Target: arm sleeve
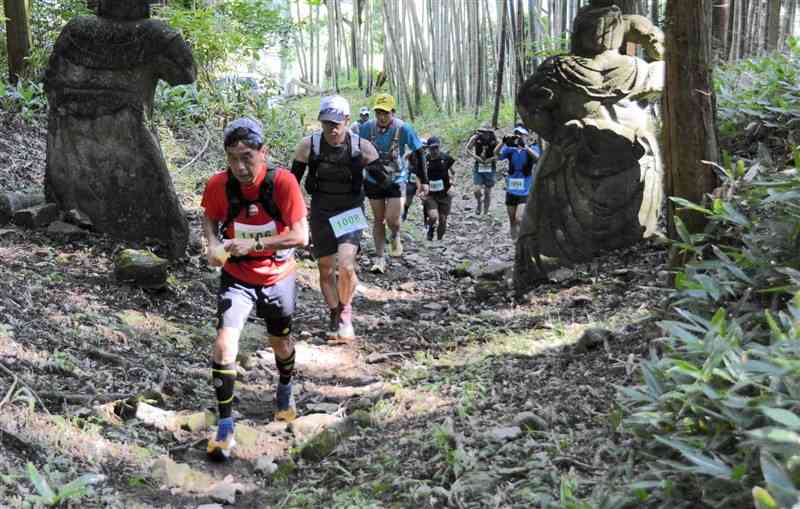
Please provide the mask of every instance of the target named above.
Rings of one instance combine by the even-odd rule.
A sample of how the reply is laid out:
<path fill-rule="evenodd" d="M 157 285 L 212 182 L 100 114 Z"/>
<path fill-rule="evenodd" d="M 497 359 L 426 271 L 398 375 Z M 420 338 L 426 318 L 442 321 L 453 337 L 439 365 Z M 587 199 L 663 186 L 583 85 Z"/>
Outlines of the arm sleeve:
<path fill-rule="evenodd" d="M 510 147 L 504 146 L 503 146 L 500 151 L 499 155 L 498 156 L 498 160 L 503 160 L 508 159 L 511 153 L 512 153 L 512 149 Z"/>
<path fill-rule="evenodd" d="M 307 210 L 300 187 L 297 180 L 291 176 L 289 172 L 284 171 L 277 174 L 275 181 L 275 187 L 274 196 L 275 202 L 279 209 L 286 226 L 290 226 L 307 216 Z"/>
<path fill-rule="evenodd" d="M 307 167 L 307 163 L 296 160 L 292 162 L 291 172 L 299 183 L 302 179 L 305 173 Z"/>
<path fill-rule="evenodd" d="M 415 173 L 419 179 L 422 184 L 428 184 L 427 165 L 427 159 L 423 150 L 421 148 L 415 151 L 416 158 L 414 158 L 416 162 Z"/>

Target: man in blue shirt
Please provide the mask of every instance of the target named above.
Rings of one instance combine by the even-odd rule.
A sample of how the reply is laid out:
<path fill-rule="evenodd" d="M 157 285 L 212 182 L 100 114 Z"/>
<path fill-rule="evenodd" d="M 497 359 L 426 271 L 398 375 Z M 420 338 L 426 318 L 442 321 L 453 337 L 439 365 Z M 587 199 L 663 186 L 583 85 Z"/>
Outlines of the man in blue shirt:
<path fill-rule="evenodd" d="M 508 160 L 508 168 L 506 180 L 506 203 L 510 226 L 511 239 L 516 240 L 518 234 L 522 211 L 532 186 L 533 180 L 534 167 L 541 154 L 541 150 L 537 144 L 527 145 L 528 130 L 521 126 L 516 126 L 512 136 L 504 137 L 502 142 L 495 148 L 495 154 L 499 160 Z"/>
<path fill-rule="evenodd" d="M 374 103 L 375 118 L 360 126 L 360 136 L 370 141 L 376 148 L 385 169 L 389 171 L 392 181 L 391 186 L 380 186 L 369 174 L 365 178 L 365 192 L 369 200 L 374 219 L 373 236 L 376 252 L 376 257 L 371 271 L 383 273 L 386 269 L 386 261 L 384 255 L 386 237 L 385 224 L 389 227 L 390 256 L 397 257 L 402 255 L 402 245 L 399 231 L 409 169 L 402 161 L 406 149 L 416 153 L 412 159 L 415 163 L 413 170 L 419 181 L 418 195 L 423 196 L 428 193 L 428 181 L 425 169 L 425 159 L 423 145 L 412 127 L 395 116 L 395 99 L 389 94 L 378 94 Z"/>

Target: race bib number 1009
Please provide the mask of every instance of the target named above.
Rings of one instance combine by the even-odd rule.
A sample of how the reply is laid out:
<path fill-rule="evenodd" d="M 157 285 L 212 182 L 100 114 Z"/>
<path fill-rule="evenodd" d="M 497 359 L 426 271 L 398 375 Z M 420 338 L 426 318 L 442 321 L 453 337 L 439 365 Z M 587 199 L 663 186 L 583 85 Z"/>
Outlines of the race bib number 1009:
<path fill-rule="evenodd" d="M 344 235 L 367 228 L 367 221 L 362 209 L 358 207 L 346 211 L 330 218 L 329 221 L 333 229 L 335 237 L 338 238 Z"/>

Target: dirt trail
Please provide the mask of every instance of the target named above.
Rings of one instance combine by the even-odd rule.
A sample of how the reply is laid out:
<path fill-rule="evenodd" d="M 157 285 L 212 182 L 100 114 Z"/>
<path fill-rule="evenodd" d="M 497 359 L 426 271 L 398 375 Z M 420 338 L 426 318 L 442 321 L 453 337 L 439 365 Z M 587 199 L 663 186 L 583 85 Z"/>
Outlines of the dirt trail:
<path fill-rule="evenodd" d="M 235 507 L 263 507 L 265 503 L 307 507 L 359 505 L 360 496 L 400 505 L 455 503 L 501 494 L 510 481 L 520 485 L 534 466 L 511 446 L 483 456 L 494 427 L 524 411 L 534 411 L 550 424 L 527 450 L 545 451 L 541 463 L 565 472 L 579 470 L 596 479 L 617 457 L 582 458 L 582 452 L 597 440 L 612 441 L 599 417 L 608 412 L 614 384 L 631 381 L 633 360 L 641 351 L 641 324 L 625 327 L 624 323 L 642 319 L 662 294 L 653 279 L 664 252 L 648 244 L 557 275 L 560 281 L 536 290 L 523 305 L 513 303 L 507 279 L 454 278 L 452 269 L 499 267 L 513 259 L 501 184 L 496 187 L 490 216 L 474 216 L 470 166 L 459 160 L 450 227 L 444 242 L 425 242 L 418 198 L 404 227 L 405 256 L 390 260 L 388 274 L 377 277 L 367 271 L 373 246 L 365 240 L 354 312 L 358 340 L 346 345 L 328 345 L 321 339 L 327 314 L 318 286 L 315 265 L 308 259 L 300 261 L 298 311 L 295 320 L 297 355 L 296 395 L 301 422 L 291 427 L 273 421 L 274 361 L 260 324 L 249 322 L 242 338 L 236 406 L 238 448 L 235 461 L 223 466 L 205 462 L 203 440 L 211 432 L 203 413 L 214 405 L 207 364 L 213 335 L 216 277 L 195 251 L 187 265 L 176 267 L 167 290 L 151 292 L 115 283 L 111 258 L 120 245 L 101 235 L 71 242 L 48 238 L 43 232 L 9 227 L 0 231 L 0 362 L 32 390 L 13 393 L 0 412 L 0 470 L 17 476 L 0 482 L 0 506 L 18 507 L 33 488 L 22 476 L 25 461 L 48 466 L 53 483 L 64 483 L 87 471 L 106 475 L 83 505 L 87 507 L 195 507 L 235 496 Z M 147 404 L 170 413 L 148 423 L 143 415 L 117 420 L 96 407 L 143 393 Z M 347 427 L 334 454 L 322 462 L 304 459 L 301 446 L 327 426 L 339 426 Z M 610 344 L 593 345 L 576 357 L 566 349 L 588 326 L 601 322 L 621 333 Z M 452 447 L 431 446 L 432 421 L 446 437 L 452 434 Z M 366 482 L 373 487 L 341 503 L 333 498 Z M 558 478 L 542 481 L 542 492 L 557 491 Z M 3 372 L 0 399 L 9 390 L 12 377 Z M 480 471 L 496 476 L 490 485 L 476 477 Z M 462 451 L 466 458 L 452 460 L 446 451 Z M 567 433 L 571 443 L 550 451 Z M 500 443 L 519 444 L 517 436 Z M 51 415 L 35 402 L 39 397 Z M 473 494 L 473 484 L 486 493 Z"/>

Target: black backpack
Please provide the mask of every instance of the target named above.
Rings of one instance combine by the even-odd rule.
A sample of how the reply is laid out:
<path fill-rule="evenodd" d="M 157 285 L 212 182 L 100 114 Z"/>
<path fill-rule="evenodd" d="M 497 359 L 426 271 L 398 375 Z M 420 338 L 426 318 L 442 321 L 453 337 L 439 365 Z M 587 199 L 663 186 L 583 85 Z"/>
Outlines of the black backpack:
<path fill-rule="evenodd" d="M 266 212 L 274 221 L 283 223 L 280 211 L 272 198 L 274 190 L 276 174 L 280 171 L 286 171 L 268 163 L 267 173 L 259 188 L 259 195 L 257 201 L 251 201 L 244 199 L 241 189 L 241 185 L 228 168 L 227 173 L 228 178 L 225 186 L 226 196 L 228 203 L 228 210 L 226 218 L 220 229 L 220 235 L 224 237 L 226 229 L 235 219 L 241 211 L 243 206 L 248 206 L 254 203 L 260 203 Z"/>
<path fill-rule="evenodd" d="M 476 144 L 479 151 L 479 155 L 482 157 L 486 157 L 486 148 L 483 147 L 488 147 L 488 151 L 493 152 L 498 142 L 498 140 L 494 132 L 480 131 L 476 131 L 477 137 Z"/>

